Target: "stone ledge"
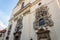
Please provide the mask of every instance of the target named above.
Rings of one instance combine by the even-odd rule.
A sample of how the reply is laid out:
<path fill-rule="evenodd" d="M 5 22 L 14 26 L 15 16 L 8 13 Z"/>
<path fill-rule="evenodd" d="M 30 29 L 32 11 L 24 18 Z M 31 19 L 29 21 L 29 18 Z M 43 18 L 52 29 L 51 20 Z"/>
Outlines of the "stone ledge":
<path fill-rule="evenodd" d="M 12 19 L 11 17 L 9 21 L 12 21 L 10 20 L 14 19 L 14 17 L 18 15 L 22 12 L 29 7 L 31 7 L 31 3 L 29 3 L 21 9 L 16 12 L 13 16 Z"/>

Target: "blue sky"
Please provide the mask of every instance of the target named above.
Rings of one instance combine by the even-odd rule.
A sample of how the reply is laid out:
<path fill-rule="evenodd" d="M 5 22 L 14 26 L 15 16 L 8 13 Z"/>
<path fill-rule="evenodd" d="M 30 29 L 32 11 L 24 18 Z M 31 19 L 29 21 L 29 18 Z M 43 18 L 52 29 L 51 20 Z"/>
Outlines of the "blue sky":
<path fill-rule="evenodd" d="M 10 16 L 12 12 L 12 10 L 16 5 L 18 1 L 19 0 L 0 0 L 0 25 L 2 23 L 3 25 L 7 26 L 8 25 L 8 21 Z M 0 26 L 0 30 L 2 27 Z"/>

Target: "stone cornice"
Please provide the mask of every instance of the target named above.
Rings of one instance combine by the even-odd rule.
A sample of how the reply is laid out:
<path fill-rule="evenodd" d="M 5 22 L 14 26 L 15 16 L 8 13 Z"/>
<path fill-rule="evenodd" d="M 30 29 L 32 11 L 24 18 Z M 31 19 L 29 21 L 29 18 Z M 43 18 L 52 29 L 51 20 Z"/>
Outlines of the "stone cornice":
<path fill-rule="evenodd" d="M 29 3 L 25 6 L 23 6 L 25 7 L 16 12 L 12 18 L 11 17 L 9 21 L 12 21 L 10 20 L 14 19 L 15 15 L 16 16 L 25 10 L 26 8 L 31 7 L 40 1 L 42 0 L 37 0 L 32 3 Z M 20 2 L 19 3 L 20 5 Z"/>
<path fill-rule="evenodd" d="M 14 15 L 14 17 L 21 13 L 22 12 L 29 7 L 31 7 L 31 3 L 29 3 L 25 6 L 23 6 L 25 7 L 17 11 Z"/>
<path fill-rule="evenodd" d="M 11 17 L 9 21 L 12 21 L 10 20 L 14 19 L 14 17 L 18 15 L 22 12 L 29 7 L 31 7 L 31 3 L 29 3 L 25 6 L 23 6 L 25 7 L 19 10 L 14 14 L 12 18 Z"/>

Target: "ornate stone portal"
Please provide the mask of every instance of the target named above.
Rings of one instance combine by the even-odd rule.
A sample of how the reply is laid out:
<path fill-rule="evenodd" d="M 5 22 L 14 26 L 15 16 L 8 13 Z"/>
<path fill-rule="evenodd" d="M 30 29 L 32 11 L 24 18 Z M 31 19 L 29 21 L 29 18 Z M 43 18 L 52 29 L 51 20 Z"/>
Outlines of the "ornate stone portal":
<path fill-rule="evenodd" d="M 45 40 L 43 39 L 47 40 L 51 40 L 50 35 L 50 30 L 47 29 L 49 29 L 48 26 L 51 27 L 54 25 L 53 20 L 52 22 L 51 16 L 48 12 L 48 10 L 47 6 L 41 6 L 40 8 L 36 9 L 36 14 L 35 19 L 36 17 L 34 24 L 34 29 L 38 31 L 36 32 L 37 36 L 37 40 L 40 40 L 42 39 Z"/>

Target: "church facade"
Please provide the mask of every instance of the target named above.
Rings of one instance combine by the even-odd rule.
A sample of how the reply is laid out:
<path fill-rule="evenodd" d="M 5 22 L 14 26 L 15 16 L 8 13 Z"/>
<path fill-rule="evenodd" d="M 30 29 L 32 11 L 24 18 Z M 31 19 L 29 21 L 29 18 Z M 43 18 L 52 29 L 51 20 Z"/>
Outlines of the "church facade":
<path fill-rule="evenodd" d="M 16 6 L 13 10 L 9 21 L 9 26 L 8 24 L 9 28 L 8 26 L 8 31 L 7 31 L 5 40 L 60 40 L 60 38 L 59 34 L 60 34 L 59 30 L 60 28 L 59 29 L 60 24 L 59 26 L 60 20 L 59 16 L 60 18 L 59 14 L 60 16 L 60 11 L 58 10 L 60 10 L 58 5 L 56 1 L 57 0 L 19 0 Z"/>

